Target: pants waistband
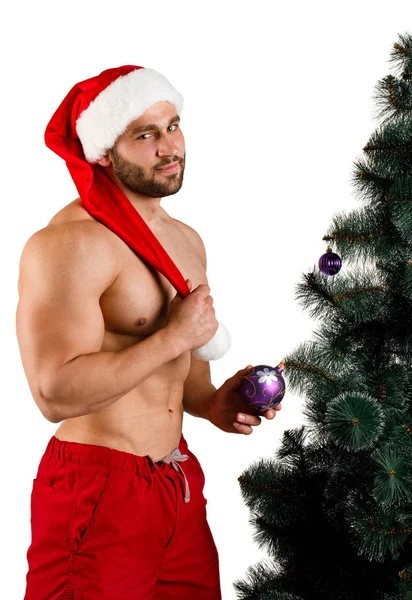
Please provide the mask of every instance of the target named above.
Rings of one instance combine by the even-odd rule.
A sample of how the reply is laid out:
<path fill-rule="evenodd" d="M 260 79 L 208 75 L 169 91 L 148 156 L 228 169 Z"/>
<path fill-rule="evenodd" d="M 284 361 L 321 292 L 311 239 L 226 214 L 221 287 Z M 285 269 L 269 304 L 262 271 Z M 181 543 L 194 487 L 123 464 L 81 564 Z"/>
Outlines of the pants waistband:
<path fill-rule="evenodd" d="M 156 461 L 149 455 L 138 455 L 106 446 L 67 441 L 61 440 L 53 435 L 47 445 L 45 452 L 45 457 L 57 459 L 64 462 L 71 462 L 79 464 L 83 464 L 98 465 L 124 471 L 138 471 L 140 467 L 148 463 L 152 464 Z M 188 449 L 188 444 L 182 434 L 178 446 L 171 453 L 177 449 L 184 455 Z"/>
<path fill-rule="evenodd" d="M 52 458 L 64 462 L 71 462 L 83 465 L 98 465 L 123 471 L 130 471 L 137 472 L 149 468 L 152 470 L 158 468 L 158 462 L 171 463 L 176 470 L 181 472 L 185 481 L 185 485 L 184 502 L 190 502 L 190 494 L 189 485 L 185 473 L 178 463 L 189 459 L 187 442 L 182 433 L 178 446 L 169 454 L 159 459 L 154 460 L 150 455 L 137 455 L 105 446 L 60 440 L 56 436 L 52 436 L 47 445 L 43 458 L 47 460 Z"/>

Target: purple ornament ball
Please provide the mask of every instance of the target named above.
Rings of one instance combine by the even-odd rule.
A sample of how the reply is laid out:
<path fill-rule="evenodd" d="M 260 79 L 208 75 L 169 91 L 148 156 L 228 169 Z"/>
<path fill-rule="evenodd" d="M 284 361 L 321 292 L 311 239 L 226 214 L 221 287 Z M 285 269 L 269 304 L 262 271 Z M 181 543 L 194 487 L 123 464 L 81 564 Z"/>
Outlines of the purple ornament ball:
<path fill-rule="evenodd" d="M 259 365 L 253 367 L 246 372 L 243 376 L 239 387 L 239 391 L 243 399 L 250 407 L 254 408 L 259 412 L 264 412 L 273 408 L 282 401 L 285 391 L 285 382 L 279 367 L 274 368 L 267 365 Z"/>
<path fill-rule="evenodd" d="M 321 272 L 326 275 L 334 275 L 339 272 L 341 268 L 342 262 L 341 258 L 337 254 L 333 252 L 328 248 L 325 254 L 322 255 L 318 261 L 318 265 Z"/>

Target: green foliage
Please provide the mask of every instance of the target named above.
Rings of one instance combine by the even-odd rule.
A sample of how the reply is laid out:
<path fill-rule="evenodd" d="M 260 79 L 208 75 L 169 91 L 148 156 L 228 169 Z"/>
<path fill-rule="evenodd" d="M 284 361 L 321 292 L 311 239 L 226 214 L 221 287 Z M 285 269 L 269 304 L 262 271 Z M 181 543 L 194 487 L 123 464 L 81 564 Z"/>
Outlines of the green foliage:
<path fill-rule="evenodd" d="M 381 468 L 376 472 L 373 493 L 374 497 L 382 506 L 387 505 L 390 510 L 391 506 L 399 505 L 406 502 L 412 502 L 412 474 L 410 467 L 412 458 L 410 448 L 408 452 L 403 454 L 400 450 L 396 450 L 388 443 L 385 447 L 376 451 L 373 458 Z"/>
<path fill-rule="evenodd" d="M 389 58 L 398 73 L 383 78 L 376 86 L 377 116 L 384 120 L 371 135 L 363 150 L 364 156 L 355 160 L 352 183 L 364 206 L 345 214 L 335 214 L 324 240 L 333 240 L 344 264 L 342 270 L 333 277 L 326 276 L 315 267 L 296 285 L 296 299 L 317 323 L 314 339 L 300 344 L 284 358 L 287 393 L 305 396 L 303 411 L 307 423 L 299 428 L 284 432 L 281 444 L 273 458 L 259 460 L 239 476 L 241 494 L 249 510 L 254 540 L 272 559 L 249 568 L 246 581 L 237 581 L 234 586 L 241 600 L 412 600 L 412 409 L 412 35 L 399 35 Z"/>
<path fill-rule="evenodd" d="M 376 399 L 362 392 L 344 392 L 336 398 L 329 402 L 326 411 L 325 428 L 331 440 L 343 450 L 355 452 L 371 448 L 375 446 L 382 432 L 384 424 L 384 415 L 382 410 L 376 402 Z"/>

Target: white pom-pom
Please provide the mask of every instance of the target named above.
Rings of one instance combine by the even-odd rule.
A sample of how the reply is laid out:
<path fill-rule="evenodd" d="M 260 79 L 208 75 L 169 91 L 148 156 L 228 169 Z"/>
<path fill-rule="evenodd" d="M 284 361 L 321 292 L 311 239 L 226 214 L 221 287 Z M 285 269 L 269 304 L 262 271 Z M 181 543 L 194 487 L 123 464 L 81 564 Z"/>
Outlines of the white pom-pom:
<path fill-rule="evenodd" d="M 193 353 L 197 358 L 205 361 L 216 360 L 223 356 L 229 349 L 231 345 L 231 339 L 228 331 L 220 321 L 216 332 L 206 345 L 203 346 L 194 350 Z"/>

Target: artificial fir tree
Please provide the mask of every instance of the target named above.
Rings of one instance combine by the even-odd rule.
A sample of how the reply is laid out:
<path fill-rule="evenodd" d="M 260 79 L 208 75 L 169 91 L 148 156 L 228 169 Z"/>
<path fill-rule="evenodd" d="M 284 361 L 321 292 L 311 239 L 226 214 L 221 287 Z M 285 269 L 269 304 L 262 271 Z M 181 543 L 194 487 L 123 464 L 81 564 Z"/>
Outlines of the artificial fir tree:
<path fill-rule="evenodd" d="M 365 156 L 354 163 L 353 184 L 364 205 L 358 210 L 335 216 L 324 240 L 334 244 L 343 266 L 337 275 L 329 276 L 314 267 L 297 286 L 296 297 L 312 316 L 322 319 L 313 341 L 305 342 L 283 359 L 287 389 L 305 396 L 304 413 L 308 424 L 284 432 L 281 445 L 273 459 L 260 459 L 239 477 L 241 494 L 250 511 L 255 540 L 271 556 L 247 570 L 246 580 L 233 583 L 240 600 L 385 600 L 412 599 L 412 35 L 398 35 L 389 59 L 397 68 L 397 74 L 384 77 L 377 85 L 375 98 L 381 122 L 363 150 Z"/>

